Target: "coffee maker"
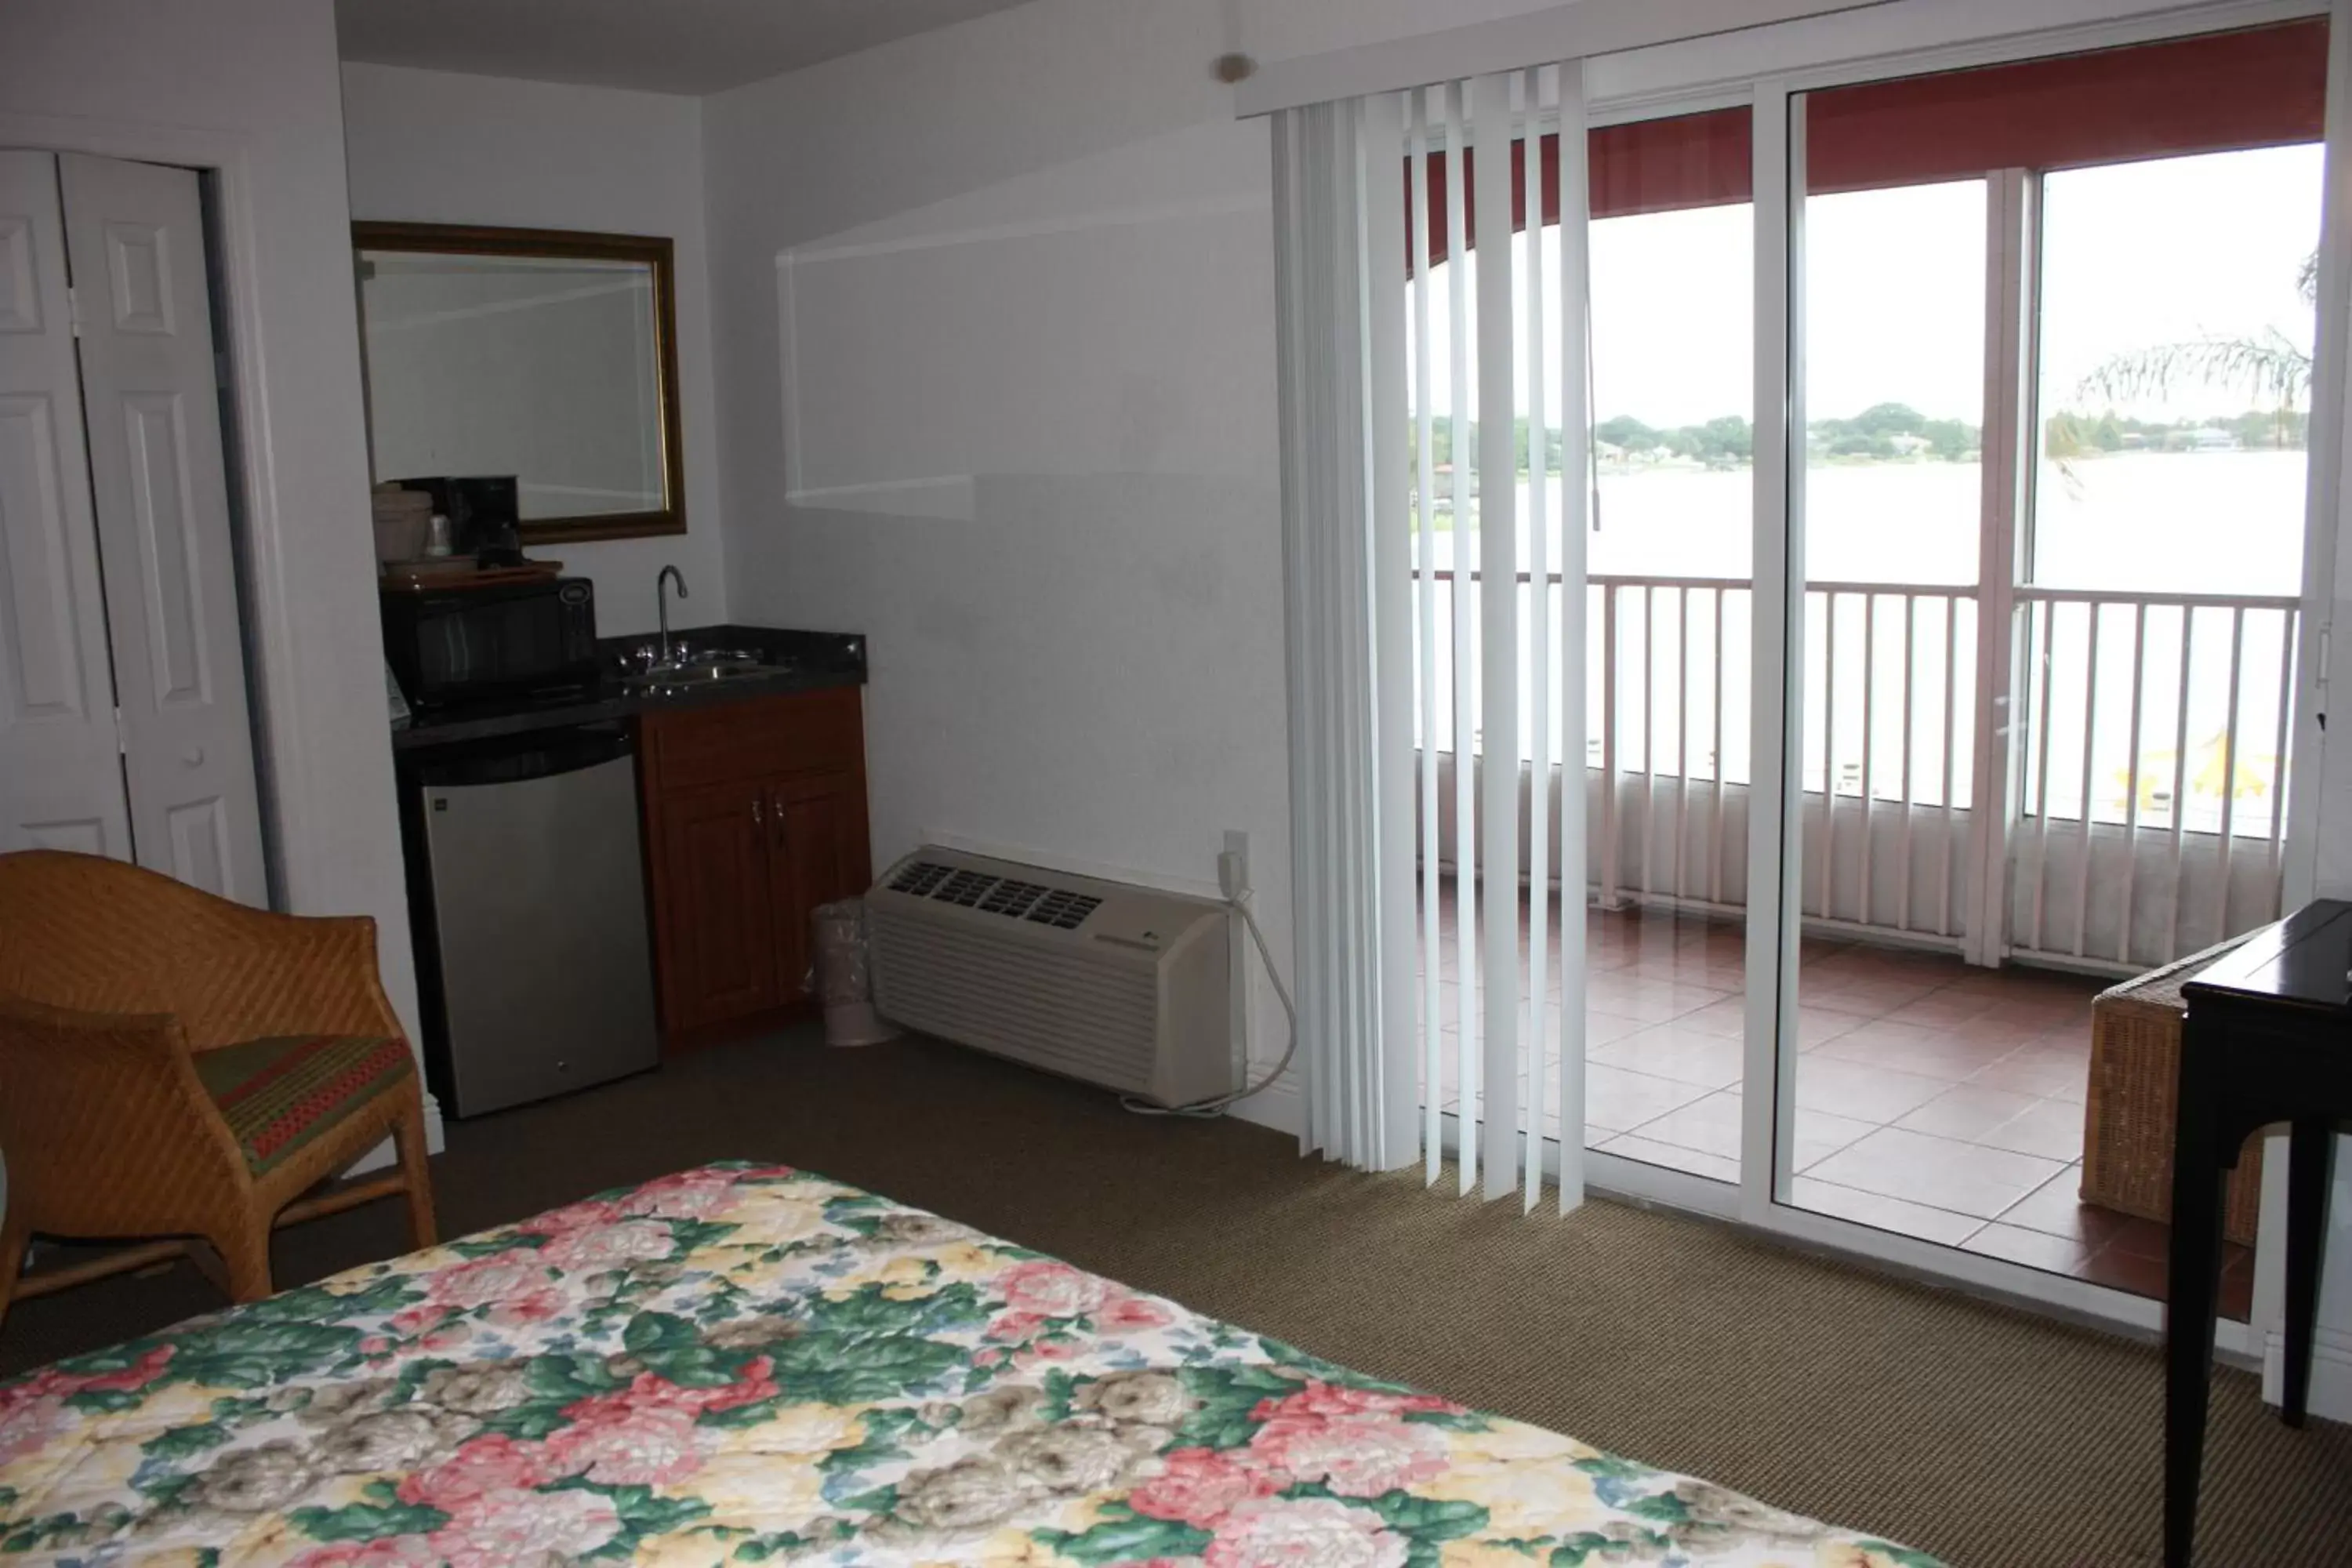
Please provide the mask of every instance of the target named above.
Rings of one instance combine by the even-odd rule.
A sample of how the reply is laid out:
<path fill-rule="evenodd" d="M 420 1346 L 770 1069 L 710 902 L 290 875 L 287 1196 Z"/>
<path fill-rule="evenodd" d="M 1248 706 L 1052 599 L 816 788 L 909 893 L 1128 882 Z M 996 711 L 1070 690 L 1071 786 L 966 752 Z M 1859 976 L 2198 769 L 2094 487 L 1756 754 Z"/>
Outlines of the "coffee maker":
<path fill-rule="evenodd" d="M 453 553 L 474 556 L 481 567 L 518 565 L 522 560 L 519 527 L 518 479 L 509 476 L 410 478 L 394 481 L 401 489 L 423 491 L 431 498 L 432 511 L 450 519 Z"/>

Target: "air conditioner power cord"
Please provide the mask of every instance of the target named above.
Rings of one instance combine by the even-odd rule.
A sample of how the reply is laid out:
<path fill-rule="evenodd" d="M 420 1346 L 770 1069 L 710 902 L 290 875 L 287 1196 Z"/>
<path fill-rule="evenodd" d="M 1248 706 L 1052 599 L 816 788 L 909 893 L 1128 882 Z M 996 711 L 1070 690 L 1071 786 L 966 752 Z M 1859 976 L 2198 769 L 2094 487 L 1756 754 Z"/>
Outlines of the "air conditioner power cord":
<path fill-rule="evenodd" d="M 1297 1043 L 1297 1019 L 1295 1003 L 1278 971 L 1266 941 L 1251 910 L 1251 892 L 1246 888 L 1229 895 L 1226 905 L 1239 915 L 1252 939 L 1287 1020 L 1287 1043 L 1279 1062 L 1258 1081 L 1222 1095 L 1168 1108 L 1130 1095 L 1121 1095 L 1119 1102 L 1123 1109 L 1138 1115 L 1207 1119 L 1222 1117 L 1232 1105 L 1265 1090 L 1287 1070 L 1295 1056 Z"/>

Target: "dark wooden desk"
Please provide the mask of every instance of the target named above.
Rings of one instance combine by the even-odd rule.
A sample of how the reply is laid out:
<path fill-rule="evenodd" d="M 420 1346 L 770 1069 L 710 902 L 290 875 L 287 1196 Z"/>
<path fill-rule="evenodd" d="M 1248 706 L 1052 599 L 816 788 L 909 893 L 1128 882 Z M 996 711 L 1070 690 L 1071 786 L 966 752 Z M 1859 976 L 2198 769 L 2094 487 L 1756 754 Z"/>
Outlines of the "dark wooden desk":
<path fill-rule="evenodd" d="M 2220 1263 L 2224 1183 L 2247 1137 L 2259 1128 L 2284 1121 L 2290 1126 L 2284 1421 L 2300 1426 L 2305 1411 L 2336 1128 L 2352 1116 L 2352 903 L 2322 900 L 2257 934 L 2182 988 L 2187 1008 L 2180 1063 L 2168 1276 L 2164 1559 L 2168 1568 L 2189 1568 L 2210 1386 Z"/>

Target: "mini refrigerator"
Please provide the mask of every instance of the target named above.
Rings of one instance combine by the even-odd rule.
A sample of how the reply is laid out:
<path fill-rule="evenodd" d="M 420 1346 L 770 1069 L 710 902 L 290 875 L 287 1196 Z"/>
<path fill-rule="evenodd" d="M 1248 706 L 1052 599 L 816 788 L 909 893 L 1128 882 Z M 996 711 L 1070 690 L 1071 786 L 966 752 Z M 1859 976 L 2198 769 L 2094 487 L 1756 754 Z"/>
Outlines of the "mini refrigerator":
<path fill-rule="evenodd" d="M 428 1083 L 449 1116 L 472 1117 L 610 1080 L 656 1066 L 659 1056 L 632 736 L 619 724 L 537 731 L 425 752 L 404 766 L 402 812 L 425 1029 Z"/>

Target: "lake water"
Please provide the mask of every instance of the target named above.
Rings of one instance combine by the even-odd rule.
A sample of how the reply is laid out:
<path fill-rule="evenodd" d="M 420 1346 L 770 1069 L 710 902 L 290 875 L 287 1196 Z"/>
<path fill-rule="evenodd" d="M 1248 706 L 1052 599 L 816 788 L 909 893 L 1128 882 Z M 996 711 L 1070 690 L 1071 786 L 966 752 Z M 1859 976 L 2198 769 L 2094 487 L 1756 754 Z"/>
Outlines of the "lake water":
<path fill-rule="evenodd" d="M 2044 466 L 2038 483 L 2032 581 L 2048 586 L 2132 591 L 2291 595 L 2300 591 L 2305 464 L 2304 453 L 2289 452 L 2129 453 Z M 1976 463 L 1814 464 L 1804 475 L 1808 576 L 1817 580 L 1969 584 L 1977 581 L 1982 472 Z M 1663 468 L 1601 474 L 1588 567 L 1595 574 L 1748 577 L 1752 557 L 1750 470 Z M 1518 486 L 1520 562 L 1527 561 L 1528 486 Z M 1559 479 L 1547 483 L 1552 539 L 1558 540 Z M 1454 534 L 1440 531 L 1435 560 L 1450 565 Z"/>
<path fill-rule="evenodd" d="M 2095 691 L 2088 608 L 2063 605 L 2034 632 L 2034 652 L 2047 646 L 2048 791 L 2053 816 L 2079 817 L 2086 776 L 2094 817 L 2122 822 L 2132 795 L 2135 753 L 2141 821 L 2168 822 L 2175 772 L 2187 804 L 2184 826 L 2218 831 L 2225 793 L 2232 796 L 2234 831 L 2267 834 L 2280 772 L 2278 736 L 2289 616 L 2276 610 L 2196 611 L 2183 682 L 2184 611 L 2108 608 L 2099 615 Z M 2294 596 L 2300 589 L 2305 461 L 2302 452 L 2130 453 L 2043 466 L 2039 478 L 2027 579 L 2042 586 L 2108 592 Z M 1940 801 L 1948 728 L 1955 805 L 1966 805 L 1974 707 L 1974 605 L 1930 592 L 1912 601 L 1909 724 L 1898 722 L 1906 678 L 1904 599 L 1877 595 L 1872 657 L 1865 662 L 1865 595 L 1838 600 L 1834 764 L 1830 762 L 1827 600 L 1810 600 L 1805 777 L 1815 791 L 1831 770 L 1847 795 L 1862 789 L 1864 710 L 1874 709 L 1870 763 L 1873 795 L 1895 800 L 1907 757 L 1914 800 Z M 1747 592 L 1619 591 L 1619 763 L 1643 767 L 1646 729 L 1657 730 L 1657 770 L 1678 773 L 1686 733 L 1693 776 L 1711 777 L 1718 702 L 1725 776 L 1737 783 L 1749 776 Z M 1977 582 L 1981 488 L 1979 465 L 1929 461 L 1812 465 L 1803 477 L 1808 581 L 1967 586 Z M 1601 474 L 1588 564 L 1591 574 L 1717 578 L 1745 584 L 1752 557 L 1750 470 L 1664 468 Z M 1453 733 L 1451 596 L 1441 591 L 1437 631 L 1440 745 Z M 1587 686 L 1596 766 L 1602 700 L 1599 590 Z M 1475 565 L 1475 529 L 1437 534 L 1434 563 L 1451 566 L 1457 545 Z M 2225 769 L 2233 639 L 2238 669 L 2235 770 Z M 1528 486 L 1519 486 L 1519 562 L 1528 566 Z M 2130 707 L 2137 637 L 2142 691 L 2137 742 Z M 1521 682 L 1521 752 L 1528 756 L 1533 708 Z M 1945 717 L 1947 616 L 1950 616 L 1952 713 Z M 2028 752 L 2029 807 L 2042 775 L 2038 752 Z M 1547 487 L 1556 562 L 1559 480 Z M 2042 716 L 2041 687 L 2030 685 L 2028 715 Z M 1522 588 L 1522 668 L 1530 605 Z M 2029 656 L 2027 674 L 2039 682 L 2043 664 Z"/>

